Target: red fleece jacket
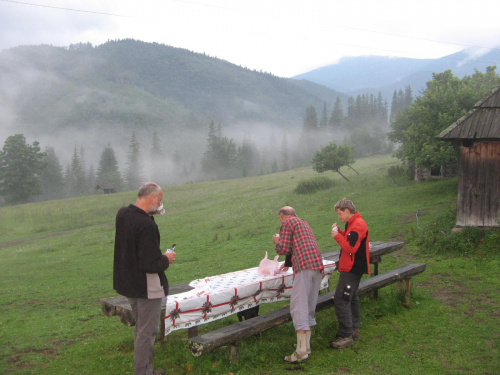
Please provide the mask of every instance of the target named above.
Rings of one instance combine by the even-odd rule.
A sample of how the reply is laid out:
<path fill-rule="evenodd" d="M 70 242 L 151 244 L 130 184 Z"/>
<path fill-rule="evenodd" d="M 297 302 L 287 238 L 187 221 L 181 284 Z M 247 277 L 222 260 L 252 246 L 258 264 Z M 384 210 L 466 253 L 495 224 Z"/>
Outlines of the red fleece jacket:
<path fill-rule="evenodd" d="M 345 230 L 339 229 L 339 234 L 334 238 L 341 247 L 341 251 L 339 260 L 338 269 L 341 272 L 349 272 L 359 274 L 370 273 L 369 239 L 368 228 L 360 213 L 356 212 L 345 225 Z"/>

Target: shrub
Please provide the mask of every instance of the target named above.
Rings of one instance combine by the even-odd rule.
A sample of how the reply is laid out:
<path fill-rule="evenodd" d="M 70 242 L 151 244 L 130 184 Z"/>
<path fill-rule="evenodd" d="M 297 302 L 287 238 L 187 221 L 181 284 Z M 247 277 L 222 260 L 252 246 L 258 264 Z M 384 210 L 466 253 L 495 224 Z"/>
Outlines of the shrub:
<path fill-rule="evenodd" d="M 306 180 L 299 182 L 297 186 L 294 191 L 297 194 L 311 194 L 317 191 L 322 190 L 326 190 L 335 186 L 336 185 L 335 181 L 327 177 L 321 176 L 320 177 L 316 177 Z"/>
<path fill-rule="evenodd" d="M 405 177 L 406 175 L 406 171 L 404 167 L 400 165 L 398 166 L 393 166 L 389 167 L 387 173 L 389 177 L 394 178 L 401 177 Z"/>
<path fill-rule="evenodd" d="M 497 251 L 500 234 L 500 229 L 483 230 L 473 227 L 467 227 L 457 232 L 451 231 L 454 226 L 456 217 L 456 209 L 454 208 L 437 217 L 435 221 L 430 223 L 420 231 L 414 235 L 413 242 L 426 252 L 431 253 L 453 255 L 468 255 L 492 252 Z"/>

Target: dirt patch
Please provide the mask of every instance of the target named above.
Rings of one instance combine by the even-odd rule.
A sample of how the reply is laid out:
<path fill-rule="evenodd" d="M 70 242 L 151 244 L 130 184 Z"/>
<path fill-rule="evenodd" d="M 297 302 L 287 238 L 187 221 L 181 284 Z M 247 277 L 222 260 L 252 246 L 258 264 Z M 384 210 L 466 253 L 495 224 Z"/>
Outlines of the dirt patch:
<path fill-rule="evenodd" d="M 9 356 L 2 356 L 2 359 L 6 361 L 9 364 L 14 366 L 18 368 L 28 369 L 32 369 L 39 368 L 41 365 L 35 365 L 29 362 L 24 360 L 24 355 L 31 353 L 46 355 L 52 358 L 56 358 L 58 355 L 59 349 L 55 348 L 27 348 L 22 350 L 16 349 L 13 350 L 13 355 Z"/>
<path fill-rule="evenodd" d="M 500 316 L 500 312 L 498 309 L 498 304 L 493 297 L 486 294 L 474 294 L 473 298 L 470 297 L 472 292 L 469 289 L 464 283 L 458 281 L 450 280 L 450 274 L 446 273 L 441 274 L 433 274 L 431 280 L 418 283 L 414 285 L 429 288 L 433 298 L 453 308 L 456 308 L 460 306 L 468 305 L 468 306 L 464 314 L 470 317 L 474 317 L 479 308 L 483 309 L 485 305 L 491 307 L 491 309 L 493 316 Z M 476 323 L 481 324 L 481 322 L 478 318 Z M 480 279 L 475 280 L 469 280 L 472 281 L 480 281 Z"/>

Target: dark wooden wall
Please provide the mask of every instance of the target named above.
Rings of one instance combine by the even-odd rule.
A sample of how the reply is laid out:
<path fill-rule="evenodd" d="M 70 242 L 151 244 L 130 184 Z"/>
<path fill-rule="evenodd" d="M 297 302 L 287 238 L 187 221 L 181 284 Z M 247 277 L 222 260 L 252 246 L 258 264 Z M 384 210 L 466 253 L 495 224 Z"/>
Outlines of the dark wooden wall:
<path fill-rule="evenodd" d="M 496 141 L 485 142 L 476 142 L 472 147 L 460 146 L 459 167 L 459 183 L 457 207 L 457 227 L 469 226 L 480 227 L 500 227 L 500 142 Z"/>

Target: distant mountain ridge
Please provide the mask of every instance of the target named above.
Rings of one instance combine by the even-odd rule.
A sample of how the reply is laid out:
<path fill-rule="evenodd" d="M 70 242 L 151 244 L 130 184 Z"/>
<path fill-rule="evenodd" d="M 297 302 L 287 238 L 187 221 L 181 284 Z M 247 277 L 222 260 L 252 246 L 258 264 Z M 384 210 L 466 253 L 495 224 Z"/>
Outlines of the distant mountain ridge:
<path fill-rule="evenodd" d="M 408 85 L 412 86 L 413 93 L 417 95 L 424 90 L 428 81 L 432 80 L 432 73 L 440 73 L 446 70 L 452 70 L 453 74 L 461 78 L 474 73 L 474 69 L 485 72 L 487 67 L 493 65 L 500 66 L 500 49 L 492 49 L 489 53 L 475 58 L 470 57 L 466 50 L 451 55 L 436 59 L 417 59 L 375 56 L 357 57 L 345 57 L 337 64 L 322 67 L 293 77 L 298 80 L 308 80 L 352 96 L 362 93 L 380 93 L 390 100 L 394 90 L 404 89 Z"/>

